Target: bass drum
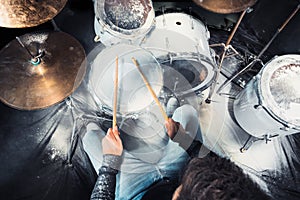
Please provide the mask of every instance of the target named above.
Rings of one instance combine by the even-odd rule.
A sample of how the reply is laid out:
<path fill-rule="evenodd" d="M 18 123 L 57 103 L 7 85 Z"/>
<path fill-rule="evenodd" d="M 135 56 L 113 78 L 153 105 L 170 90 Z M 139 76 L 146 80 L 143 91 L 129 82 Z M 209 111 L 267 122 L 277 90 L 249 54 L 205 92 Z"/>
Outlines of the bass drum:
<path fill-rule="evenodd" d="M 280 135 L 286 135 L 300 132 L 300 55 L 282 55 L 274 58 L 265 65 L 256 77 L 254 77 L 240 93 L 234 102 L 234 114 L 237 121 L 242 128 L 250 134 L 256 137 L 263 137 L 267 136 L 270 137 Z"/>
<path fill-rule="evenodd" d="M 154 11 L 151 0 L 126 0 L 128 1 L 120 0 L 95 0 L 94 5 L 95 12 L 94 29 L 96 34 L 95 41 L 101 41 L 104 45 L 109 46 L 120 43 L 133 44 L 138 44 L 141 40 L 151 29 L 154 25 L 154 20 L 155 16 Z"/>
<path fill-rule="evenodd" d="M 164 85 L 168 85 L 174 92 L 177 96 L 190 94 L 194 92 L 200 92 L 209 87 L 211 84 L 216 74 L 216 66 L 210 50 L 208 41 L 210 36 L 209 32 L 204 24 L 199 20 L 185 13 L 168 13 L 156 17 L 156 26 L 142 41 L 141 46 L 149 50 L 155 55 L 162 67 L 166 66 L 170 67 L 175 71 L 180 73 L 189 83 L 189 89 L 184 85 L 181 82 L 177 76 L 173 76 L 172 70 L 164 70 L 164 74 L 165 80 L 173 83 L 173 85 L 169 83 L 164 83 Z"/>

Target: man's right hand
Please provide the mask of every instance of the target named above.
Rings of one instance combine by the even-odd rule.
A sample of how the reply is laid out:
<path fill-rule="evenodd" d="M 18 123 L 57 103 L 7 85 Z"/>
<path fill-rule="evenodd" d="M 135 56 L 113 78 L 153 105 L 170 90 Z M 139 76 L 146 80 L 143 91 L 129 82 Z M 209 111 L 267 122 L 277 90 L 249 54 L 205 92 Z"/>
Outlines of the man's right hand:
<path fill-rule="evenodd" d="M 119 135 L 120 134 L 116 125 L 113 129 L 111 128 L 109 128 L 106 135 L 102 140 L 102 150 L 104 155 L 107 154 L 116 155 L 120 157 L 123 151 L 123 147 L 121 139 Z"/>

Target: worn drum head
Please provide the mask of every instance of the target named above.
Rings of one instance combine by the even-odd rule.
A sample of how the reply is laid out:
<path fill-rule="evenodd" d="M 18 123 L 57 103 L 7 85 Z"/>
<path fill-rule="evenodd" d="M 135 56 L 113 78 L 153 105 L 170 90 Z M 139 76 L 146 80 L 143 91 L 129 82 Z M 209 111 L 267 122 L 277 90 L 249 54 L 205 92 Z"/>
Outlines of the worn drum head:
<path fill-rule="evenodd" d="M 121 38 L 130 39 L 137 37 L 142 36 L 148 32 L 152 26 L 154 22 L 154 16 L 155 18 L 154 10 L 152 5 L 152 1 L 148 0 L 97 0 L 95 3 L 95 8 L 96 20 L 98 20 L 100 30 L 103 27 L 103 31 L 109 32 L 113 38 L 113 36 Z"/>
<path fill-rule="evenodd" d="M 200 92 L 204 90 L 210 86 L 216 73 L 214 69 L 215 67 L 210 59 L 202 55 L 182 53 L 183 54 L 168 54 L 165 56 L 159 57 L 158 60 L 164 70 L 164 77 L 168 77 L 164 79 L 164 85 L 169 87 L 178 96 L 184 95 L 191 94 L 195 92 Z"/>
<path fill-rule="evenodd" d="M 103 109 L 112 110 L 113 106 L 116 58 L 118 55 L 118 94 L 117 113 L 120 115 L 124 115 L 141 111 L 153 103 L 153 99 L 136 67 L 132 61 L 133 56 L 139 64 L 141 70 L 156 94 L 158 95 L 163 85 L 163 79 L 161 67 L 153 55 L 144 49 L 136 46 L 123 44 L 119 44 L 105 49 L 96 57 L 91 66 L 89 81 L 90 90 L 98 103 Z"/>
<path fill-rule="evenodd" d="M 300 63 L 300 55 L 285 55 L 276 57 L 269 62 L 264 67 L 261 72 L 260 85 L 260 97 L 263 105 L 275 118 L 288 126 L 300 129 Z"/>

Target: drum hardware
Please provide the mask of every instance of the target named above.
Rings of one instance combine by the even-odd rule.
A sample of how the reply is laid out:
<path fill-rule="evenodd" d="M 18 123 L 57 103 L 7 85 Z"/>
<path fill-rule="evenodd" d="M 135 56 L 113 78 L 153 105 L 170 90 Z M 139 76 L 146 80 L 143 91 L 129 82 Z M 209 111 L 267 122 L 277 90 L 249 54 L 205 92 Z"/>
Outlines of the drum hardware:
<path fill-rule="evenodd" d="M 51 1 L 53 0 L 33 1 L 9 0 L 1 0 L 0 7 L 0 26 L 10 28 L 20 28 L 33 27 L 39 25 L 48 21 L 53 18 L 63 9 L 66 4 L 67 0 Z"/>
<path fill-rule="evenodd" d="M 251 62 L 245 67 L 229 79 L 223 84 L 222 84 L 216 92 L 217 93 L 219 93 L 227 86 L 236 78 L 248 70 L 250 70 L 252 66 L 257 63 L 261 64 L 262 66 L 264 65 L 260 58 L 265 52 L 267 50 L 274 40 L 278 35 L 286 26 L 289 22 L 294 16 L 298 11 L 300 8 L 300 4 L 298 4 L 298 6 L 296 8 L 292 13 L 282 25 L 281 27 L 277 29 L 277 30 L 273 36 L 261 51 L 258 56 L 256 56 L 254 60 Z"/>
<path fill-rule="evenodd" d="M 0 51 L 0 80 L 1 84 L 0 89 L 0 100 L 11 107 L 23 110 L 34 110 L 48 107 L 61 101 L 71 94 L 80 84 L 84 76 L 86 67 L 85 54 L 84 50 L 79 42 L 68 34 L 61 32 L 51 32 L 45 33 L 26 34 L 19 37 L 12 41 Z"/>
<path fill-rule="evenodd" d="M 248 8 L 243 11 L 238 20 L 228 39 L 227 40 L 226 44 L 217 44 L 209 45 L 212 47 L 221 46 L 224 48 L 221 57 L 220 61 L 219 61 L 215 79 L 214 79 L 210 89 L 209 94 L 206 100 L 204 101 L 207 103 L 211 103 L 211 99 L 215 91 L 216 85 L 217 87 L 219 77 L 221 72 L 222 65 L 227 53 L 229 53 L 229 50 L 232 50 L 234 53 L 234 55 L 238 55 L 242 56 L 230 45 L 230 43 L 234 36 L 240 24 L 246 13 L 252 11 L 250 8 Z M 229 55 L 232 56 L 232 55 L 233 54 Z"/>
<path fill-rule="evenodd" d="M 240 152 L 243 153 L 247 151 L 252 145 L 255 142 L 264 140 L 266 144 L 272 140 L 270 138 L 276 137 L 280 135 L 276 134 L 271 136 L 267 135 L 263 135 L 265 136 L 261 138 L 254 137 L 251 135 L 250 134 L 248 138 L 242 147 L 240 148 Z"/>

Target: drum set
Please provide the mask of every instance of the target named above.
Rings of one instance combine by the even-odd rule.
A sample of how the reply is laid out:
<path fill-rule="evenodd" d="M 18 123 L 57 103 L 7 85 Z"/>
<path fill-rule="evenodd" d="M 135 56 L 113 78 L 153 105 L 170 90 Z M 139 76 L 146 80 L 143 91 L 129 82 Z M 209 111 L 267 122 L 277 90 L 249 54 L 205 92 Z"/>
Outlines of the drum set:
<path fill-rule="evenodd" d="M 138 60 L 140 67 L 156 95 L 166 103 L 170 97 L 174 97 L 179 100 L 191 95 L 200 94 L 210 89 L 210 98 L 214 91 L 222 65 L 222 61 L 230 47 L 230 42 L 242 19 L 247 9 L 255 4 L 255 0 L 230 1 L 218 0 L 193 0 L 197 5 L 216 13 L 233 13 L 242 12 L 241 17 L 225 45 L 221 61 L 216 61 L 213 49 L 209 46 L 210 33 L 205 24 L 200 20 L 188 14 L 180 12 L 171 12 L 156 16 L 151 0 L 113 0 L 96 0 L 94 4 L 95 12 L 94 28 L 96 33 L 95 42 L 100 42 L 106 46 L 90 64 L 91 69 L 88 75 L 88 83 L 89 89 L 100 109 L 107 116 L 112 116 L 114 90 L 113 85 L 115 70 L 115 57 L 119 58 L 117 116 L 124 121 L 136 115 L 145 117 L 145 111 L 153 108 L 153 100 L 132 61 L 132 56 Z M 84 78 L 87 66 L 84 50 L 78 41 L 68 34 L 59 31 L 55 32 L 26 34 L 15 39 L 5 46 L 0 52 L 0 101 L 16 109 L 27 110 L 43 109 L 62 101 L 74 92 Z M 300 132 L 300 92 L 299 88 L 300 68 L 300 55 L 289 54 L 276 57 L 269 61 L 237 97 L 234 103 L 234 114 L 239 125 L 253 137 L 267 140 L 272 137 Z M 52 19 L 66 5 L 66 0 L 62 0 L 58 2 L 46 1 L 24 2 L 17 6 L 10 0 L 2 0 L 0 7 L 0 26 L 20 28 L 36 26 Z"/>

